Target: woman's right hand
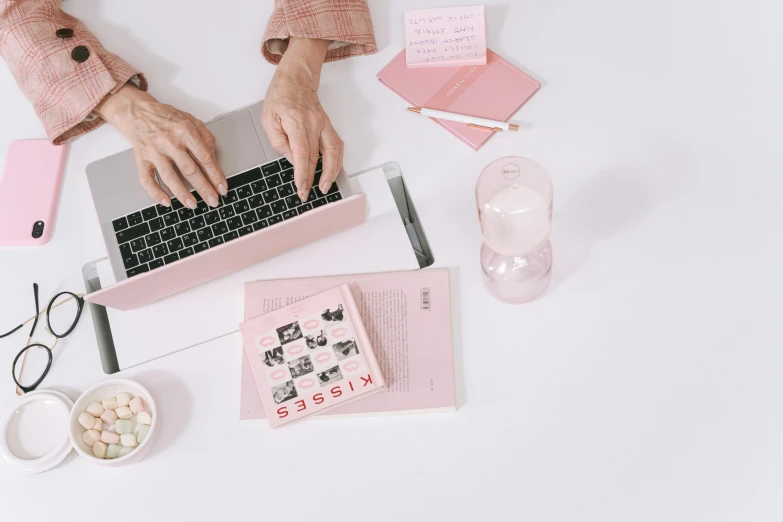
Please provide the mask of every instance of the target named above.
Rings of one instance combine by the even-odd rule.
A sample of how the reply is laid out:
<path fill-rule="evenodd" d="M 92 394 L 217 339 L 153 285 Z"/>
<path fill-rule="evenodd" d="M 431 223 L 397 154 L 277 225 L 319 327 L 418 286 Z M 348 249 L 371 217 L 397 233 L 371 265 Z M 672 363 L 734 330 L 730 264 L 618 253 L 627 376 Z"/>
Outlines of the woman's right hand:
<path fill-rule="evenodd" d="M 131 144 L 134 150 L 141 184 L 150 196 L 163 206 L 169 206 L 171 202 L 168 195 L 158 184 L 155 178 L 155 170 L 163 182 L 184 206 L 195 210 L 197 202 L 173 167 L 177 167 L 184 177 L 208 205 L 215 207 L 219 204 L 219 195 L 227 194 L 227 180 L 217 161 L 215 153 L 215 138 L 200 120 L 171 106 L 160 103 L 151 95 L 128 84 L 115 93 L 107 96 L 95 110 L 102 118 L 116 127 Z"/>

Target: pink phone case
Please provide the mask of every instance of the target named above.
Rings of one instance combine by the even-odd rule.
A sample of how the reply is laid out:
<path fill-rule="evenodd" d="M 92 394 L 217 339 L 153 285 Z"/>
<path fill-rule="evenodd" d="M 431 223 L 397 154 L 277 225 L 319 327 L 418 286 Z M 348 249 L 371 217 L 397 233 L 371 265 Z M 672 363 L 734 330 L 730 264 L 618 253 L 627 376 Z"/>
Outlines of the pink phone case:
<path fill-rule="evenodd" d="M 47 243 L 52 235 L 67 151 L 67 145 L 54 146 L 48 140 L 22 140 L 13 142 L 10 146 L 0 183 L 0 246 L 38 246 Z M 39 229 L 34 236 L 34 228 Z"/>

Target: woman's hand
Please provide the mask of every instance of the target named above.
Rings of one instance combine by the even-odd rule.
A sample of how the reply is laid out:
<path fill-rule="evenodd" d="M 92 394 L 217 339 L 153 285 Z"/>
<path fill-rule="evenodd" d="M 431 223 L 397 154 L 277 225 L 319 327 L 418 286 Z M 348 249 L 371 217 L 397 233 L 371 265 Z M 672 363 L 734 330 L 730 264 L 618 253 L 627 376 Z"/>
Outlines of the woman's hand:
<path fill-rule="evenodd" d="M 320 151 L 323 155 L 323 170 L 320 182 L 321 191 L 326 193 L 342 168 L 344 145 L 320 104 L 317 93 L 320 80 L 320 72 L 330 41 L 292 37 L 269 87 L 264 102 L 262 122 L 273 147 L 294 165 L 294 174 L 298 195 L 302 201 L 306 201 L 313 182 Z"/>
<path fill-rule="evenodd" d="M 159 103 L 153 96 L 130 85 L 125 85 L 116 93 L 107 96 L 95 110 L 105 120 L 115 126 L 133 146 L 139 171 L 140 183 L 152 198 L 165 207 L 171 204 L 168 194 L 155 181 L 155 170 L 177 199 L 188 208 L 195 209 L 197 202 L 173 167 L 177 167 L 184 177 L 208 205 L 217 207 L 219 200 L 218 193 L 225 195 L 227 191 L 227 181 L 215 157 L 215 139 L 202 122 L 190 115 L 171 106 Z"/>

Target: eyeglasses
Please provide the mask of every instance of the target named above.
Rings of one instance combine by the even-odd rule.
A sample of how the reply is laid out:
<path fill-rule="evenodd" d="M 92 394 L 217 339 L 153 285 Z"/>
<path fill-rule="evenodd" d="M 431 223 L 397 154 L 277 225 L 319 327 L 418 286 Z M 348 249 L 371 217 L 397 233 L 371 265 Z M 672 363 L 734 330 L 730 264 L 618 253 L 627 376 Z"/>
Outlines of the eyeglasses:
<path fill-rule="evenodd" d="M 80 319 L 84 304 L 83 296 L 66 291 L 56 294 L 50 301 L 45 311 L 40 311 L 38 295 L 38 284 L 34 282 L 33 287 L 35 300 L 36 314 L 8 332 L 0 335 L 0 339 L 10 336 L 32 321 L 33 323 L 26 345 L 15 357 L 12 364 L 12 376 L 17 386 L 16 393 L 20 395 L 35 390 L 49 373 L 53 360 L 53 352 L 59 341 L 72 333 Z M 28 378 L 24 378 L 24 369 L 28 354 L 34 347 L 40 355 L 44 355 L 47 359 L 45 366 L 41 372 L 28 372 Z M 55 338 L 51 346 L 37 342 L 31 342 L 37 326 L 39 317 L 46 313 L 46 331 Z M 37 378 L 37 380 L 31 380 L 30 375 Z"/>

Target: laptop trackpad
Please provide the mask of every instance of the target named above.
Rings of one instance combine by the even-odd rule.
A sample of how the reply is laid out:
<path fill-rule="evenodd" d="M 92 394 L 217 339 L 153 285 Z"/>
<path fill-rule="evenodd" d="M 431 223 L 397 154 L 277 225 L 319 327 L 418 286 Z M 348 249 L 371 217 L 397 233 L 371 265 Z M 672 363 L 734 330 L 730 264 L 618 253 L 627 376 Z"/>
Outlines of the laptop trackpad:
<path fill-rule="evenodd" d="M 249 110 L 244 110 L 206 124 L 208 128 L 215 136 L 217 147 L 217 158 L 226 175 L 236 174 L 250 169 L 273 159 L 267 157 L 256 133 L 255 127 Z"/>
<path fill-rule="evenodd" d="M 274 158 L 267 158 L 258 136 L 249 110 L 242 110 L 211 122 L 206 125 L 216 138 L 217 159 L 224 173 L 228 177 L 239 172 L 243 172 L 269 161 Z M 192 190 L 192 186 L 186 182 L 187 189 Z"/>

